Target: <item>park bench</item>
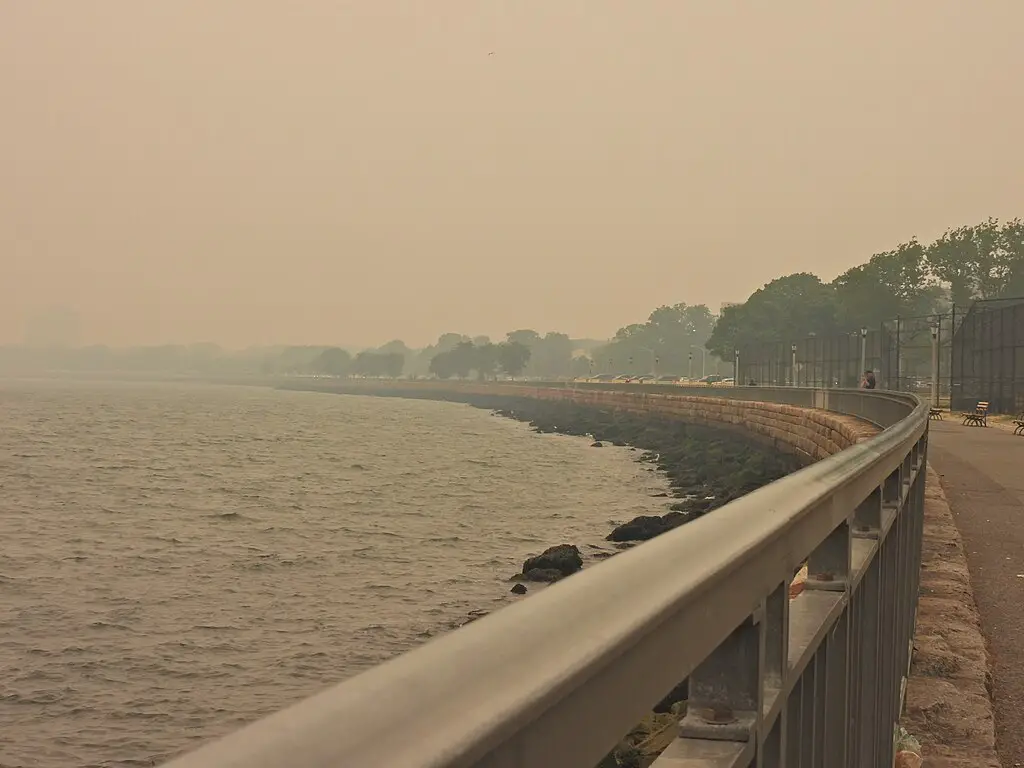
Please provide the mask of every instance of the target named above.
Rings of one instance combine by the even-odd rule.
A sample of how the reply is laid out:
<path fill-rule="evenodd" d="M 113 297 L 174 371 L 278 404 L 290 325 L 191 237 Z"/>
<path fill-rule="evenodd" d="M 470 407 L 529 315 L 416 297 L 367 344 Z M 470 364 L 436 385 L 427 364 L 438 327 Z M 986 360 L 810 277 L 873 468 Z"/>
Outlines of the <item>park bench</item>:
<path fill-rule="evenodd" d="M 989 404 L 987 401 L 979 401 L 974 411 L 964 415 L 963 420 L 963 425 L 970 425 L 987 427 L 987 419 Z"/>
<path fill-rule="evenodd" d="M 1024 411 L 1015 418 L 1013 422 L 1015 426 L 1014 431 L 1014 435 L 1024 435 Z"/>
<path fill-rule="evenodd" d="M 943 411 L 937 407 L 930 407 L 929 412 L 929 419 L 938 420 L 942 420 L 943 416 L 942 415 Z"/>

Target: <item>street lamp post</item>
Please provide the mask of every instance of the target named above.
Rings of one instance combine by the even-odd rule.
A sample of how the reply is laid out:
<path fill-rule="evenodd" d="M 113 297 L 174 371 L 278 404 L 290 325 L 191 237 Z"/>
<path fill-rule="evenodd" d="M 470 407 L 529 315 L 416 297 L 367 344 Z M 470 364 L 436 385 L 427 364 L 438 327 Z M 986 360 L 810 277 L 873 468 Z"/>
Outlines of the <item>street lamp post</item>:
<path fill-rule="evenodd" d="M 860 375 L 863 375 L 866 370 L 866 350 L 867 328 L 863 326 L 860 331 L 861 337 L 860 369 Z"/>
<path fill-rule="evenodd" d="M 939 316 L 935 316 L 931 325 L 932 353 L 931 397 L 931 401 L 932 407 L 938 407 L 939 403 L 939 390 L 938 386 L 939 376 L 939 360 L 938 351 L 939 347 L 938 340 L 939 342 L 940 321 Z"/>
<path fill-rule="evenodd" d="M 792 343 L 790 348 L 791 354 L 791 383 L 793 387 L 797 386 L 797 347 L 796 343 Z"/>
<path fill-rule="evenodd" d="M 734 382 L 739 380 L 740 374 L 740 354 L 738 348 L 734 352 Z"/>
<path fill-rule="evenodd" d="M 659 359 L 656 352 L 652 349 L 644 347 L 638 347 L 643 351 L 650 353 L 652 360 L 652 372 L 655 377 L 657 376 L 657 370 Z"/>
<path fill-rule="evenodd" d="M 688 380 L 692 381 L 693 375 L 693 355 L 691 350 L 688 354 Z"/>
<path fill-rule="evenodd" d="M 701 376 L 702 378 L 706 376 L 706 352 L 703 347 L 695 346 L 691 346 L 690 358 L 692 362 L 692 350 L 697 349 L 701 354 Z"/>

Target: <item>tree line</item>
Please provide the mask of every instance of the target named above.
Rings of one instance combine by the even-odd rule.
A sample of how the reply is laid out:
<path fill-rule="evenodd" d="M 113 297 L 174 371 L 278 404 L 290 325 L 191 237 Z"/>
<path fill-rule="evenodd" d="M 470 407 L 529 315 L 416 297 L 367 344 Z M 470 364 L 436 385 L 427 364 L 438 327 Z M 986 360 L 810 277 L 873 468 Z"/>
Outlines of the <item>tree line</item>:
<path fill-rule="evenodd" d="M 753 293 L 744 303 L 723 307 L 706 344 L 711 353 L 730 360 L 736 348 L 762 343 L 796 341 L 812 335 L 823 336 L 852 332 L 860 328 L 877 329 L 883 322 L 900 317 L 917 317 L 948 312 L 952 306 L 965 307 L 975 300 L 1024 296 L 1024 222 L 1018 218 L 1004 223 L 992 218 L 978 224 L 950 229 L 930 244 L 923 244 L 914 238 L 888 251 L 875 254 L 865 263 L 850 269 L 827 284 L 812 273 L 797 273 L 777 278 Z"/>
<path fill-rule="evenodd" d="M 677 304 L 655 308 L 645 321 L 622 326 L 610 340 L 574 339 L 559 331 L 511 330 L 502 341 L 452 332 L 442 334 L 434 344 L 414 350 L 398 339 L 374 349 L 356 350 L 326 345 L 258 347 L 232 352 L 213 344 L 169 345 L 116 349 L 101 345 L 72 348 L 0 347 L 0 370 L 138 371 L 238 375 L 267 374 L 309 374 L 381 377 L 493 377 L 497 375 L 554 378 L 610 373 L 695 375 L 713 372 L 721 359 L 731 363 L 735 349 L 760 343 L 797 341 L 806 337 L 848 333 L 863 327 L 875 329 L 888 320 L 948 312 L 951 306 L 966 307 L 972 300 L 1024 296 L 1024 221 L 1018 218 L 1003 223 L 991 218 L 978 224 L 950 229 L 928 245 L 913 238 L 873 257 L 826 283 L 812 273 L 794 273 L 770 281 L 742 303 L 724 307 L 717 318 L 706 305 Z"/>
<path fill-rule="evenodd" d="M 474 371 L 481 380 L 492 379 L 500 372 L 514 379 L 522 374 L 531 356 L 531 349 L 518 341 L 507 341 L 497 344 L 488 341 L 478 344 L 472 341 L 461 341 L 452 349 L 435 354 L 431 359 L 429 365 L 429 372 L 440 379 L 448 379 L 453 377 L 468 378 Z"/>

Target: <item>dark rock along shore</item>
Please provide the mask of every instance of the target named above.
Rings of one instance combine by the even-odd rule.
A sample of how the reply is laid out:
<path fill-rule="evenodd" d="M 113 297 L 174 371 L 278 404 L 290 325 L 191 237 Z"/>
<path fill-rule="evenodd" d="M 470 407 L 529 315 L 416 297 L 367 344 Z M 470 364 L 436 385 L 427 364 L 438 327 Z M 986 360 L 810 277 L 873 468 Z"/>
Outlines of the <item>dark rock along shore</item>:
<path fill-rule="evenodd" d="M 391 396 L 459 402 L 493 411 L 497 415 L 527 422 L 538 432 L 590 437 L 595 448 L 606 444 L 643 450 L 638 459 L 665 473 L 670 482 L 672 502 L 664 516 L 640 516 L 617 526 L 605 537 L 617 549 L 610 551 L 601 546 L 589 545 L 591 559 L 599 560 L 675 528 L 798 469 L 801 465 L 796 457 L 778 452 L 730 431 L 613 410 L 607 410 L 565 402 L 431 390 L 338 388 L 332 391 L 362 395 Z M 689 693 L 684 679 L 601 762 L 598 768 L 647 765 L 670 742 Z M 513 595 L 528 594 L 525 582 L 553 583 L 582 569 L 586 562 L 577 546 L 562 543 L 524 561 L 522 572 L 513 576 Z M 473 611 L 466 623 L 482 617 L 488 611 Z"/>

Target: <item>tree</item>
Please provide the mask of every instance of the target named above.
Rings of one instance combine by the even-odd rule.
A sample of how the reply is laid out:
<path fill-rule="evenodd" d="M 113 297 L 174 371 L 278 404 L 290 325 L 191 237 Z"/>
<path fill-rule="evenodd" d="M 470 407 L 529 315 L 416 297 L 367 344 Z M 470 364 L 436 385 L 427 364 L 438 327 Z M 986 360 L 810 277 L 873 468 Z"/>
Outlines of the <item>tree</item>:
<path fill-rule="evenodd" d="M 572 357 L 573 348 L 571 340 L 568 335 L 558 332 L 548 332 L 531 350 L 528 368 L 532 375 L 551 379 L 567 375 Z"/>
<path fill-rule="evenodd" d="M 593 372 L 593 359 L 584 355 L 577 355 L 572 360 L 570 366 L 570 375 L 575 378 L 585 378 L 590 376 Z"/>
<path fill-rule="evenodd" d="M 883 321 L 900 316 L 917 316 L 933 312 L 942 291 L 929 273 L 925 249 L 915 238 L 892 251 L 876 254 L 865 264 L 852 268 L 835 279 L 831 284 L 836 293 L 837 319 L 841 331 L 849 331 L 862 327 L 877 328 Z"/>
<path fill-rule="evenodd" d="M 321 374 L 340 377 L 348 375 L 352 361 L 351 357 L 348 352 L 337 347 L 330 347 L 325 349 L 313 360 L 313 367 L 314 371 Z"/>
<path fill-rule="evenodd" d="M 440 352 L 436 354 L 430 359 L 429 366 L 429 372 L 440 379 L 448 379 L 457 374 L 452 359 L 452 350 L 444 352 Z"/>
<path fill-rule="evenodd" d="M 823 284 L 817 276 L 809 273 L 797 273 L 773 280 L 751 295 L 745 303 L 724 308 L 707 344 L 708 350 L 724 359 L 730 359 L 737 348 L 748 344 L 793 341 L 812 335 L 831 335 L 838 331 L 835 291 L 831 286 Z"/>
<path fill-rule="evenodd" d="M 534 376 L 549 378 L 556 378 L 567 374 L 572 357 L 573 343 L 567 334 L 556 332 L 548 332 L 542 337 L 537 331 L 530 329 L 521 329 L 507 333 L 506 341 L 510 343 L 518 343 L 530 351 L 529 361 L 526 368 L 527 373 Z"/>
<path fill-rule="evenodd" d="M 475 364 L 474 366 L 480 380 L 493 379 L 499 364 L 499 355 L 498 346 L 488 341 L 475 346 Z"/>
<path fill-rule="evenodd" d="M 382 353 L 382 367 L 384 375 L 393 378 L 398 378 L 402 376 L 405 365 L 405 355 L 398 352 Z"/>
<path fill-rule="evenodd" d="M 611 342 L 595 350 L 592 355 L 597 368 L 609 373 L 613 367 L 618 372 L 637 372 L 643 369 L 650 371 L 683 373 L 688 370 L 688 361 L 694 349 L 703 348 L 715 325 L 715 318 L 706 305 L 690 305 L 679 303 L 674 305 L 657 307 L 645 323 L 635 323 L 620 328 Z"/>
<path fill-rule="evenodd" d="M 358 354 L 351 365 L 354 373 L 361 376 L 398 378 L 402 375 L 405 363 L 405 356 L 397 352 L 385 353 L 370 351 L 363 351 Z"/>
<path fill-rule="evenodd" d="M 518 341 L 507 341 L 497 345 L 497 359 L 498 365 L 502 371 L 513 379 L 522 374 L 530 359 L 531 355 L 531 349 Z"/>
<path fill-rule="evenodd" d="M 1003 225 L 1000 233 L 1001 247 L 1005 252 L 1009 267 L 1002 293 L 1000 298 L 1024 296 L 1024 221 L 1017 217 Z"/>
<path fill-rule="evenodd" d="M 541 339 L 540 334 L 531 329 L 522 329 L 507 333 L 507 341 L 520 343 L 531 350 Z"/>
<path fill-rule="evenodd" d="M 477 368 L 477 349 L 471 340 L 462 341 L 453 349 L 449 352 L 452 366 L 456 376 L 463 379 L 468 378 L 471 372 Z"/>
<path fill-rule="evenodd" d="M 1011 221 L 1006 228 L 1000 227 L 998 220 L 991 218 L 981 224 L 948 230 L 927 248 L 927 262 L 931 275 L 949 285 L 952 300 L 955 305 L 967 305 L 971 300 L 996 298 L 1005 294 L 1008 283 L 1020 269 L 1018 265 L 1021 255 L 1013 252 L 1012 234 L 1007 238 L 1007 227 L 1011 234 L 1019 224 L 1018 220 Z"/>

